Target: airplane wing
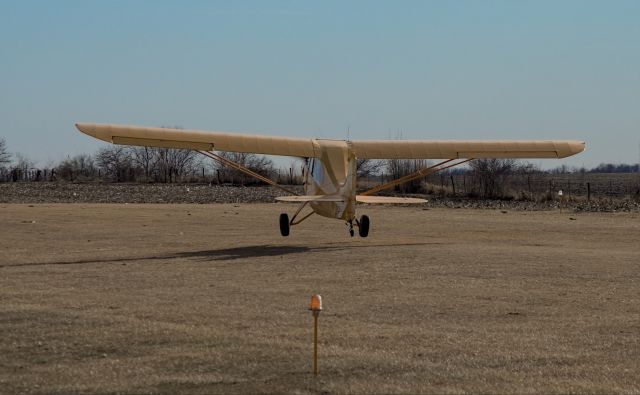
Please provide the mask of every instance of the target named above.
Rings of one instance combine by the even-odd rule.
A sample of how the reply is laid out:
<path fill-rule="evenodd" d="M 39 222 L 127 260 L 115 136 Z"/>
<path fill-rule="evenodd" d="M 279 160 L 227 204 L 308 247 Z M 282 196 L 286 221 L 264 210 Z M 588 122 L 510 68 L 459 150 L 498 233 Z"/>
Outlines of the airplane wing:
<path fill-rule="evenodd" d="M 380 196 L 358 195 L 356 197 L 356 201 L 360 203 L 375 204 L 412 204 L 427 203 L 428 201 L 424 199 L 416 198 L 396 197 Z"/>
<path fill-rule="evenodd" d="M 206 131 L 87 123 L 77 123 L 76 127 L 82 132 L 102 140 L 116 144 L 192 149 L 210 151 L 226 151 L 302 157 L 319 157 L 322 151 L 318 149 L 324 141 L 308 138 L 293 138 Z M 503 140 L 355 140 L 344 143 L 350 145 L 358 159 L 435 159 L 480 158 L 564 158 L 584 151 L 585 143 L 581 141 L 565 140 Z"/>
<path fill-rule="evenodd" d="M 373 140 L 369 141 L 361 140 L 352 141 L 352 147 L 357 158 L 366 159 L 431 159 L 506 158 L 564 158 L 584 151 L 586 142 L 567 140 L 502 140 L 439 140 Z"/>
<path fill-rule="evenodd" d="M 293 138 L 206 131 L 119 125 L 84 123 L 77 123 L 76 127 L 82 132 L 99 139 L 116 144 L 189 149 L 209 151 L 224 151 L 276 155 L 304 157 L 315 157 L 313 139 L 309 138 Z"/>

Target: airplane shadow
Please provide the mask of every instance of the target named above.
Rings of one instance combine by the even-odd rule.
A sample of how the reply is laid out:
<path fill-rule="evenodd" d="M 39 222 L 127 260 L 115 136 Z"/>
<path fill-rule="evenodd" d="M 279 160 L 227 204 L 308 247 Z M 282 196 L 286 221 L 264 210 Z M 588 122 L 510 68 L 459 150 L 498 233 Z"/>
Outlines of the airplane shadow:
<path fill-rule="evenodd" d="M 174 254 L 171 258 L 201 258 L 214 261 L 221 260 L 232 260 L 244 258 L 255 258 L 275 256 L 281 256 L 300 253 L 345 250 L 357 248 L 394 247 L 400 247 L 424 245 L 442 244 L 443 243 L 424 242 L 420 243 L 375 244 L 350 244 L 338 243 L 313 247 L 303 246 L 286 246 L 260 245 L 244 246 L 231 248 L 212 250 L 183 252 Z"/>
<path fill-rule="evenodd" d="M 304 246 L 284 246 L 262 245 L 255 245 L 253 246 L 246 246 L 213 250 L 196 251 L 192 251 L 177 253 L 167 257 L 168 259 L 175 258 L 202 258 L 206 260 L 233 260 L 245 258 L 253 258 L 278 256 L 303 253 L 311 251 L 311 248 Z"/>
<path fill-rule="evenodd" d="M 192 259 L 196 259 L 200 258 L 201 261 L 229 261 L 246 258 L 254 258 L 278 256 L 314 252 L 345 250 L 365 248 L 376 248 L 383 247 L 388 248 L 414 246 L 444 244 L 435 242 L 422 242 L 418 243 L 400 243 L 378 244 L 353 244 L 335 243 L 313 247 L 303 246 L 271 245 L 254 245 L 208 250 L 179 252 L 161 255 L 154 255 L 138 257 L 125 257 L 92 259 L 46 262 L 34 262 L 0 265 L 0 268 L 4 268 L 28 266 L 65 265 L 111 263 L 121 263 L 138 262 L 160 260 L 170 260 L 182 258 Z"/>

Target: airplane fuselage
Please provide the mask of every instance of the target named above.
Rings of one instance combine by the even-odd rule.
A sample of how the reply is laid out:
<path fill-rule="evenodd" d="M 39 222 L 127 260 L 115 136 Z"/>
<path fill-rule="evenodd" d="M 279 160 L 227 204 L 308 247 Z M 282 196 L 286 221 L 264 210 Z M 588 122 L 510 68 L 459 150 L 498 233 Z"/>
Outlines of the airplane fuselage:
<path fill-rule="evenodd" d="M 332 196 L 342 199 L 335 201 L 312 201 L 308 203 L 315 213 L 324 217 L 340 219 L 347 221 L 352 220 L 356 217 L 356 163 L 357 159 L 354 153 L 350 150 L 348 141 L 324 140 L 317 146 L 320 153 L 319 158 L 308 158 L 305 164 L 303 174 L 305 195 L 316 195 Z"/>

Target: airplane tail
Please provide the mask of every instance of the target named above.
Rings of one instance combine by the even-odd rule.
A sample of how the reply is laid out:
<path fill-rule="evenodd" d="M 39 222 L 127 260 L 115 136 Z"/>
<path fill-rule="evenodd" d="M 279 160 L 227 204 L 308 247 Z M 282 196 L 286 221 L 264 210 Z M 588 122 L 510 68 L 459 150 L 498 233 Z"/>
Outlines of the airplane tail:
<path fill-rule="evenodd" d="M 276 200 L 286 202 L 344 202 L 345 200 L 343 197 L 335 195 L 303 195 L 301 196 L 286 196 L 276 197 Z"/>

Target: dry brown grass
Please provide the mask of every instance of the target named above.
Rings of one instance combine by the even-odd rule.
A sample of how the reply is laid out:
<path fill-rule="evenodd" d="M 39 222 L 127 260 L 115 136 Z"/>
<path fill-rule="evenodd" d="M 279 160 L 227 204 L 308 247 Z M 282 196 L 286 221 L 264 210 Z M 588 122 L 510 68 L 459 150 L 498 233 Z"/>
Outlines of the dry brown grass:
<path fill-rule="evenodd" d="M 291 238 L 279 237 L 276 214 L 295 207 L 273 204 L 243 205 L 1 205 L 0 215 L 0 393 L 412 393 L 638 393 L 640 389 L 640 269 L 640 216 L 636 214 L 573 214 L 558 212 L 517 212 L 377 207 L 361 209 L 373 218 L 370 239 L 349 239 L 343 223 L 315 217 L 293 229 Z M 311 376 L 311 316 L 306 308 L 313 293 L 322 293 L 326 309 L 320 316 L 320 376 Z"/>

